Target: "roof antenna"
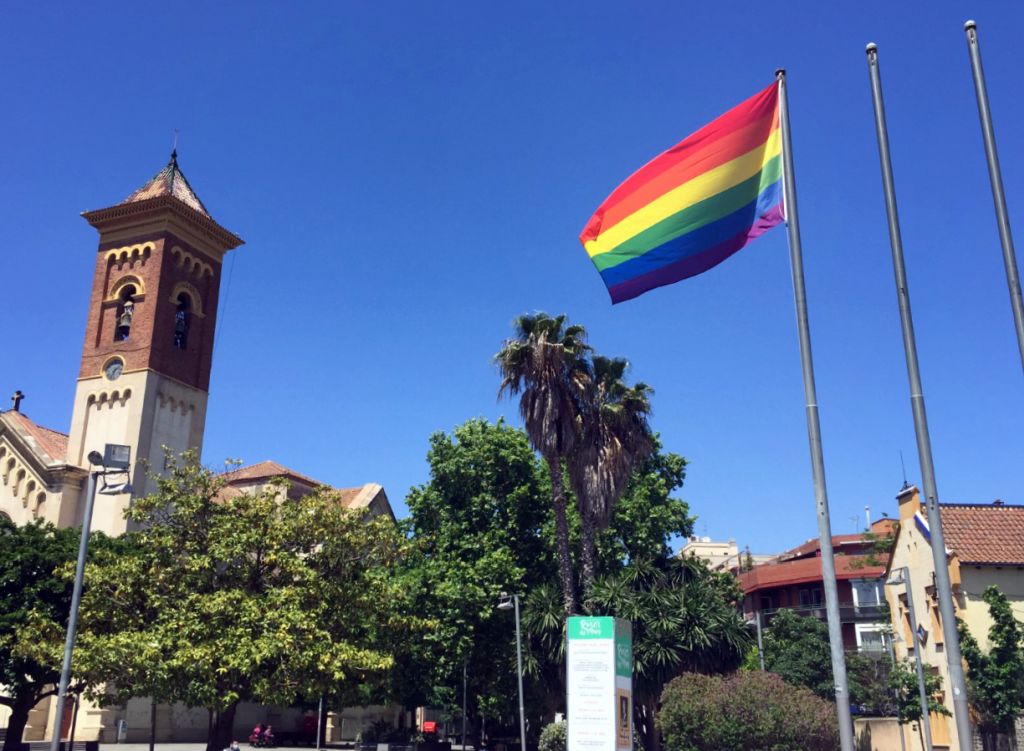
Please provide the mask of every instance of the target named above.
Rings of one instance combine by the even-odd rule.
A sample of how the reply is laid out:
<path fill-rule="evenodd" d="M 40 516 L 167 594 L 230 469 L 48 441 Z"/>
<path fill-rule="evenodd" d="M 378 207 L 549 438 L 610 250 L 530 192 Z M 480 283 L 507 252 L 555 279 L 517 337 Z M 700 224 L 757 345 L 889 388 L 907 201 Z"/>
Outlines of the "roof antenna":
<path fill-rule="evenodd" d="M 902 450 L 899 450 L 899 453 L 902 471 L 903 479 L 903 484 L 901 488 L 901 492 L 909 488 L 909 484 L 907 480 L 905 465 Z"/>

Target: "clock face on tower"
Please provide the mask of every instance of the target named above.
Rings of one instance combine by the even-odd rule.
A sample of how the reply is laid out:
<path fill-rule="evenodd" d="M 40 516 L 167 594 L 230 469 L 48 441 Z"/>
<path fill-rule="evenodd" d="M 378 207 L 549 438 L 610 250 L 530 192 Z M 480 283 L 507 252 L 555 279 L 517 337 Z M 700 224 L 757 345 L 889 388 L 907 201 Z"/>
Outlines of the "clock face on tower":
<path fill-rule="evenodd" d="M 120 359 L 114 359 L 107 363 L 104 369 L 104 374 L 108 380 L 113 381 L 119 378 L 123 370 L 124 364 Z"/>

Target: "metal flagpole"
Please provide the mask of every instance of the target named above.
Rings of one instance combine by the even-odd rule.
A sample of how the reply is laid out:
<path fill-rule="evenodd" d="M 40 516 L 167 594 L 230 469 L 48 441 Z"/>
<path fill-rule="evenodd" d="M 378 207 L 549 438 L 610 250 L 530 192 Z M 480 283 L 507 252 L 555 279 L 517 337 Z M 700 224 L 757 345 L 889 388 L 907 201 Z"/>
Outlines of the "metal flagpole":
<path fill-rule="evenodd" d="M 972 19 L 965 23 L 965 30 L 972 69 L 988 167 L 1005 267 L 1020 354 L 1024 367 L 1024 305 L 1016 258 L 1006 204 L 992 121 L 988 101 L 987 91 L 981 59 L 976 24 Z"/>
<path fill-rule="evenodd" d="M 780 122 L 782 139 L 784 202 L 789 244 L 806 403 L 806 413 L 821 550 L 822 571 L 841 745 L 841 751 L 854 751 L 853 729 L 843 645 L 824 466 L 807 309 L 793 167 L 785 70 L 776 71 L 779 84 Z"/>
<path fill-rule="evenodd" d="M 876 46 L 869 43 L 867 50 L 869 71 L 873 95 L 875 119 L 895 277 L 911 397 L 911 403 L 926 502 L 935 574 L 935 585 L 941 618 L 957 734 L 961 751 L 967 751 L 973 747 L 960 645 L 957 632 L 946 550 L 939 511 L 937 490 L 922 386 L 920 376 L 895 195 Z"/>

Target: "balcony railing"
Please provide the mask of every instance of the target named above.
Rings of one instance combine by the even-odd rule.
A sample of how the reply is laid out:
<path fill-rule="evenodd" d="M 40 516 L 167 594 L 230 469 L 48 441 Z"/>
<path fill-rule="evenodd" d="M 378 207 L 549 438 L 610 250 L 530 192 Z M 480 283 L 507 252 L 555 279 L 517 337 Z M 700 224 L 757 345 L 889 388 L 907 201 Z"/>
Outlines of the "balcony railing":
<path fill-rule="evenodd" d="M 887 604 L 855 604 L 851 602 L 839 602 L 840 620 L 844 622 L 860 622 L 889 621 L 889 610 Z M 816 617 L 822 620 L 827 620 L 827 613 L 825 603 L 811 605 L 791 606 L 769 609 L 761 611 L 764 624 L 768 623 L 773 616 L 781 610 L 790 610 L 800 615 Z"/>

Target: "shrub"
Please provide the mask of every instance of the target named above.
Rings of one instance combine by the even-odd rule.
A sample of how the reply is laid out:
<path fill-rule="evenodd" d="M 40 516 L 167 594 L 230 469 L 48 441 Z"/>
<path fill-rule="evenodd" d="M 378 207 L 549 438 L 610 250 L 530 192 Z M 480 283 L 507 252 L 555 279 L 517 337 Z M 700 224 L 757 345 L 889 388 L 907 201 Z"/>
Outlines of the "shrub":
<path fill-rule="evenodd" d="M 686 673 L 672 680 L 663 691 L 657 723 L 662 734 L 666 751 L 718 751 L 725 749 L 768 751 L 833 751 L 839 747 L 837 718 L 834 705 L 819 698 L 806 688 L 790 685 L 773 673 L 741 671 L 725 677 Z"/>
<path fill-rule="evenodd" d="M 544 727 L 540 735 L 538 751 L 566 751 L 567 735 L 566 737 L 567 728 L 565 722 L 555 722 Z"/>

